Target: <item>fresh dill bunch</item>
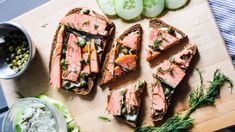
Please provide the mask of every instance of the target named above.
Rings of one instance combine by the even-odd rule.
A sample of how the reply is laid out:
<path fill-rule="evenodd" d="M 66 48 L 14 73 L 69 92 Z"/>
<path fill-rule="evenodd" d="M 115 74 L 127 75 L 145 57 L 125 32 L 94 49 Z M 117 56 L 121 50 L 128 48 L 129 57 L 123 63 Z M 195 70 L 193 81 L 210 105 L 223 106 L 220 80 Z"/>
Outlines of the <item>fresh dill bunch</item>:
<path fill-rule="evenodd" d="M 138 128 L 134 131 L 137 132 L 174 132 L 172 131 L 176 132 L 180 132 L 185 131 L 190 128 L 192 127 L 193 123 L 193 119 L 189 117 L 182 117 L 178 115 L 175 116 L 170 118 L 160 127 L 148 126 L 140 128 Z"/>
<path fill-rule="evenodd" d="M 214 104 L 216 96 L 217 96 L 220 91 L 221 86 L 225 83 L 226 83 L 230 84 L 230 88 L 232 88 L 233 87 L 232 80 L 230 79 L 222 73 L 221 72 L 220 70 L 216 70 L 214 74 L 213 79 L 210 83 L 210 85 L 208 91 L 206 92 L 203 91 L 203 78 L 200 71 L 197 69 L 196 69 L 199 75 L 200 79 L 200 84 L 199 88 L 192 90 L 191 95 L 190 93 L 189 108 L 186 113 L 182 116 L 177 115 L 168 119 L 161 127 L 148 126 L 146 127 L 138 128 L 134 131 L 137 132 L 179 132 L 186 131 L 193 126 L 193 120 L 194 119 L 190 118 L 191 113 L 195 111 L 198 108 L 204 105 L 209 105 Z"/>
<path fill-rule="evenodd" d="M 210 85 L 208 91 L 205 93 L 204 94 L 203 87 L 203 79 L 200 71 L 197 68 L 198 73 L 200 77 L 201 82 L 201 86 L 198 88 L 193 90 L 190 95 L 189 105 L 189 109 L 186 114 L 185 116 L 190 116 L 190 114 L 196 110 L 199 107 L 203 105 L 210 105 L 214 104 L 216 96 L 217 96 L 220 91 L 220 89 L 224 83 L 229 83 L 231 90 L 233 86 L 232 80 L 230 79 L 222 73 L 221 72 L 221 71 L 217 69 L 214 74 L 213 79 L 210 83 Z"/>

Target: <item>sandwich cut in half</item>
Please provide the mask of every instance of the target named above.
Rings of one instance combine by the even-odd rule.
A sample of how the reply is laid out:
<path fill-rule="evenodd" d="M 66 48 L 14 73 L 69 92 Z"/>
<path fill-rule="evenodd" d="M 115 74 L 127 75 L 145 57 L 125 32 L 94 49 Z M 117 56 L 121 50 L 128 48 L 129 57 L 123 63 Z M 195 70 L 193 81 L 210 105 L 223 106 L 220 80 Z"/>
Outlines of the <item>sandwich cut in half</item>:
<path fill-rule="evenodd" d="M 103 57 L 105 53 L 105 49 L 108 42 L 114 31 L 114 24 L 108 19 L 102 16 L 91 10 L 84 8 L 76 8 L 68 12 L 66 16 L 62 18 L 56 32 L 53 40 L 50 58 L 50 84 L 52 88 L 59 89 L 63 88 L 67 90 L 75 92 L 76 94 L 80 94 L 85 95 L 89 93 L 94 85 L 94 81 L 96 77 L 100 72 L 101 65 L 103 60 Z"/>
<path fill-rule="evenodd" d="M 109 53 L 107 54 L 105 62 L 103 69 L 102 75 L 100 81 L 100 85 L 103 85 L 112 81 L 128 72 L 133 71 L 137 68 L 138 54 L 139 49 L 141 41 L 142 31 L 141 25 L 137 24 L 128 29 L 121 35 L 117 38 L 115 43 L 113 45 Z"/>
<path fill-rule="evenodd" d="M 187 39 L 187 35 L 183 33 L 183 32 L 176 28 L 167 24 L 161 20 L 156 18 L 155 19 L 151 19 L 149 23 L 149 40 L 148 47 L 146 55 L 146 60 L 149 62 L 153 61 L 156 58 L 163 52 L 175 45 L 186 39 Z"/>
<path fill-rule="evenodd" d="M 175 90 L 178 85 L 182 80 L 184 77 L 186 73 L 187 68 L 188 68 L 191 61 L 196 52 L 196 46 L 194 45 L 190 45 L 182 51 L 172 57 L 168 60 L 165 61 L 158 66 L 153 70 L 153 75 L 156 79 L 156 80 L 152 85 L 152 105 L 151 110 L 152 108 L 152 120 L 155 121 L 162 120 L 163 117 L 167 111 L 168 107 L 170 104 L 173 95 Z"/>
<path fill-rule="evenodd" d="M 144 81 L 137 81 L 137 82 L 128 86 L 127 87 L 112 91 L 108 96 L 108 102 L 107 106 L 106 111 L 114 116 L 119 117 L 124 120 L 129 124 L 134 127 L 136 127 L 141 105 L 141 101 L 143 97 L 144 90 L 146 87 L 146 82 Z"/>

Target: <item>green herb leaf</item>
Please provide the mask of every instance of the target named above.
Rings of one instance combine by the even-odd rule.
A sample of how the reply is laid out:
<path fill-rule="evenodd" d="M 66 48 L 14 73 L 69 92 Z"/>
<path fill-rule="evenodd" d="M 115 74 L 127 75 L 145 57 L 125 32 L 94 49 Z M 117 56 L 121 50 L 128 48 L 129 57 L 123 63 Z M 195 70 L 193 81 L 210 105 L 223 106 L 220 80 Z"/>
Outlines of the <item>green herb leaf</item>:
<path fill-rule="evenodd" d="M 67 61 L 64 59 L 62 59 L 61 62 L 61 66 L 62 70 L 66 70 L 67 68 Z"/>
<path fill-rule="evenodd" d="M 107 122 L 111 122 L 111 121 L 108 117 L 104 116 L 99 116 L 99 119 L 104 121 Z"/>
<path fill-rule="evenodd" d="M 158 50 L 160 45 L 161 45 L 162 41 L 162 39 L 156 39 L 154 42 L 153 47 L 152 45 L 153 50 Z"/>
<path fill-rule="evenodd" d="M 94 28 L 95 30 L 98 29 L 99 25 L 96 25 L 95 23 Z"/>
<path fill-rule="evenodd" d="M 175 33 L 175 30 L 170 27 L 167 29 L 167 32 L 172 35 L 176 34 Z"/>
<path fill-rule="evenodd" d="M 90 23 L 90 21 L 88 20 L 84 22 L 83 25 L 89 25 Z"/>

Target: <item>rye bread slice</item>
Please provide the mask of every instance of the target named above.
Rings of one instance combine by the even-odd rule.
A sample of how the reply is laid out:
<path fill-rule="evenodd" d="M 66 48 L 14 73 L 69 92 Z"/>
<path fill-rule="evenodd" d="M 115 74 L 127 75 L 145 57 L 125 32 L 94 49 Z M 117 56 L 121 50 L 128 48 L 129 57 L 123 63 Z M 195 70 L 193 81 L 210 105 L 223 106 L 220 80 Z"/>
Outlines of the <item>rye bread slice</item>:
<path fill-rule="evenodd" d="M 137 49 L 137 58 L 139 54 L 139 50 L 140 50 L 139 48 L 141 44 L 142 40 L 142 28 L 140 24 L 135 24 L 137 25 L 134 25 L 129 28 L 125 31 L 119 36 L 119 39 L 122 40 L 128 35 L 133 32 L 137 31 L 140 35 L 138 36 L 140 36 L 139 41 L 140 41 L 138 46 Z M 115 80 L 117 79 L 115 78 L 114 78 L 111 80 L 107 82 L 104 82 L 104 76 L 106 75 L 104 75 L 106 68 L 108 64 L 109 55 L 110 51 L 106 56 L 105 59 L 104 64 L 102 68 L 101 77 L 99 81 L 99 85 L 103 85 L 111 82 Z M 113 44 L 113 48 L 114 47 L 117 42 L 114 42 Z M 125 74 L 127 72 L 124 72 L 121 76 Z M 136 69 L 131 70 L 133 71 Z M 137 62 L 138 64 L 138 59 Z"/>
<path fill-rule="evenodd" d="M 159 29 L 168 28 L 166 29 L 171 29 L 177 33 L 178 35 L 178 38 L 177 35 L 175 37 L 179 39 L 179 40 L 178 44 L 188 39 L 187 35 L 180 30 L 176 28 L 175 27 L 168 24 L 161 20 L 162 19 L 156 18 L 152 18 L 154 19 L 150 19 L 149 24 L 149 28 Z M 169 48 L 171 48 L 175 46 L 175 44 L 173 45 L 168 47 L 167 49 L 163 50 L 153 50 L 152 48 L 148 47 L 147 52 L 148 54 L 146 55 L 146 59 L 149 63 L 150 62 L 156 59 L 161 53 L 165 51 Z M 181 37 L 180 39 L 179 37 L 180 35 Z"/>
<path fill-rule="evenodd" d="M 115 27 L 114 23 L 112 21 L 105 17 L 101 15 L 100 15 L 94 11 L 90 10 L 91 11 L 91 15 L 97 17 L 106 21 L 107 21 L 107 29 L 108 33 L 107 36 L 103 36 L 103 38 L 101 42 L 103 45 L 104 52 L 102 53 L 100 57 L 102 62 L 103 62 L 104 58 L 104 55 L 106 52 L 105 48 L 106 50 L 107 45 L 112 37 L 114 33 Z M 95 79 L 88 79 L 88 87 L 86 89 L 74 88 L 75 89 L 71 90 L 77 94 L 85 95 L 89 94 L 94 86 L 95 82 L 94 83 Z M 60 29 L 63 25 L 60 23 L 55 33 L 52 43 L 50 55 L 49 68 L 49 72 L 51 72 L 51 62 L 53 55 L 53 53 L 55 49 L 57 41 L 57 39 L 56 39 Z M 67 16 L 72 14 L 77 13 L 79 14 L 83 8 L 75 8 L 71 10 L 64 16 Z M 101 64 L 100 62 L 100 67 L 102 67 L 102 63 Z"/>
<path fill-rule="evenodd" d="M 123 120 L 123 121 L 133 127 L 134 127 L 138 126 L 139 120 L 138 120 L 140 115 L 141 107 L 141 106 L 143 102 L 144 94 L 145 90 L 147 87 L 147 83 L 144 81 L 143 81 L 136 82 L 136 85 L 138 85 L 138 83 L 142 83 L 142 86 L 139 85 L 140 87 L 139 86 L 140 90 L 138 95 L 137 93 L 137 96 L 140 102 L 137 113 L 136 112 L 137 117 L 135 121 L 133 121 L 127 120 L 125 116 L 124 115 L 116 116 L 114 117 L 122 120 Z M 107 99 L 107 104 L 108 104 L 113 91 L 112 91 L 108 94 Z M 125 88 L 117 89 L 121 92 L 123 92 L 127 90 L 126 86 Z M 121 96 L 124 96 L 124 103 L 125 101 L 125 96 L 126 92 L 124 95 Z"/>

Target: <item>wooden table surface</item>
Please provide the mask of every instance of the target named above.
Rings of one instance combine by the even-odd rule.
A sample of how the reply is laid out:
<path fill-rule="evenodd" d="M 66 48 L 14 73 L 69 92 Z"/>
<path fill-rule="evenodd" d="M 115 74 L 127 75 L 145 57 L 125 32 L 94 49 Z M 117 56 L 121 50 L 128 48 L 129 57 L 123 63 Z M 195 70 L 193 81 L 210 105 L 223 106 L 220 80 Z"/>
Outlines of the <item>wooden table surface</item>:
<path fill-rule="evenodd" d="M 55 99 L 64 103 L 75 118 L 82 131 L 130 131 L 134 129 L 111 116 L 110 117 L 112 121 L 107 123 L 99 120 L 97 116 L 105 115 L 106 98 L 110 88 L 120 88 L 137 80 L 146 80 L 150 85 L 153 79 L 151 76 L 152 67 L 145 61 L 144 56 L 148 41 L 148 19 L 143 19 L 133 23 L 126 23 L 117 18 L 112 19 L 116 26 L 116 36 L 120 35 L 123 31 L 132 25 L 140 23 L 144 29 L 141 55 L 140 60 L 140 68 L 135 72 L 131 73 L 119 80 L 102 88 L 98 87 L 93 89 L 92 93 L 87 96 L 81 96 L 62 90 L 59 91 L 49 88 L 49 71 L 48 67 L 51 44 L 53 37 L 55 31 L 61 18 L 71 9 L 77 7 L 87 7 L 100 13 L 102 13 L 95 0 L 52 0 L 44 5 L 12 20 L 23 26 L 29 33 L 33 42 L 37 49 L 35 57 L 30 67 L 26 73 L 18 79 L 12 80 L 1 80 L 1 82 L 8 105 L 11 105 L 18 100 L 16 90 L 25 96 L 34 96 L 40 94 L 46 94 Z M 166 22 L 177 27 L 186 33 L 189 37 L 191 43 L 195 43 L 198 47 L 199 52 L 195 57 L 186 77 L 177 89 L 171 106 L 169 112 L 166 117 L 182 111 L 188 108 L 189 91 L 199 84 L 199 79 L 195 70 L 195 66 L 202 70 L 205 80 L 211 80 L 214 72 L 217 68 L 221 69 L 223 73 L 235 80 L 235 72 L 232 63 L 208 5 L 207 0 L 191 0 L 190 4 L 186 7 L 180 10 L 167 12 L 162 18 Z M 235 94 L 233 89 L 233 93 L 225 86 L 221 91 L 220 98 L 216 100 L 215 106 L 210 106 L 201 108 L 193 113 L 191 117 L 195 119 L 193 131 L 214 131 L 235 124 Z M 141 116 L 141 121 L 143 125 L 152 125 L 150 117 L 151 89 L 149 86 L 144 101 L 143 110 Z M 154 65 L 157 65 L 174 54 L 180 51 L 185 44 L 182 44 L 174 48 L 170 49 L 168 54 L 163 54 Z"/>

